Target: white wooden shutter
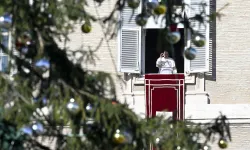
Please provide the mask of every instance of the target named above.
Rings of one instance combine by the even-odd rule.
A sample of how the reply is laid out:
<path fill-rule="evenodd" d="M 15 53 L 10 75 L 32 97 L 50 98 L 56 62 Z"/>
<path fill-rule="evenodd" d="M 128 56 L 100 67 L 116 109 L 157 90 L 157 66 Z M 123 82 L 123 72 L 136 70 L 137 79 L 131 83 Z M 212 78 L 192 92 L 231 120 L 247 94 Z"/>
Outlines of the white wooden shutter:
<path fill-rule="evenodd" d="M 211 19 L 209 26 L 210 30 L 209 28 L 209 72 L 206 73 L 206 75 L 207 79 L 212 80 L 216 80 L 216 19 L 212 20 Z M 210 0 L 210 14 L 214 13 L 216 11 L 216 7 L 215 0 Z"/>
<path fill-rule="evenodd" d="M 188 64 L 187 71 L 191 73 L 206 72 L 210 71 L 209 70 L 209 24 L 202 24 L 197 21 L 192 21 L 191 24 L 192 28 L 197 31 L 206 37 L 206 43 L 204 47 L 197 47 L 191 42 L 190 41 L 191 46 L 197 50 L 197 55 L 195 59 L 191 61 L 188 62 Z M 206 10 L 206 14 L 209 14 L 209 0 L 190 0 L 189 3 L 190 8 L 188 10 L 188 18 L 193 17 L 197 14 L 199 14 L 204 10 L 201 5 L 201 3 L 206 3 L 207 5 Z M 191 37 L 190 35 L 189 37 Z M 189 40 L 191 40 L 190 38 Z M 205 15 L 204 16 L 205 18 Z"/>
<path fill-rule="evenodd" d="M 141 35 L 141 27 L 136 25 L 135 19 L 137 15 L 142 11 L 140 11 L 140 7 L 134 10 L 134 15 L 132 9 L 126 6 L 125 6 L 122 12 L 120 17 L 121 21 L 121 27 L 119 30 L 118 38 L 119 44 L 119 63 L 118 65 L 120 72 L 133 73 L 140 73 L 141 63 Z"/>

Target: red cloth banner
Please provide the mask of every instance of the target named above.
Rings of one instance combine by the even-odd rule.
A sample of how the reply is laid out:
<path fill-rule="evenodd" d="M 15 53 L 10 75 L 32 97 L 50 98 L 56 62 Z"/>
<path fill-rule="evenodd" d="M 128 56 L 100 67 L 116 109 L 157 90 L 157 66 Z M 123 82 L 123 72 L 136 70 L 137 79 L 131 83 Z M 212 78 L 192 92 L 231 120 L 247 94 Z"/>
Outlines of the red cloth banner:
<path fill-rule="evenodd" d="M 145 82 L 146 112 L 147 118 L 155 117 L 157 112 L 169 112 L 171 113 L 174 120 L 184 120 L 185 115 L 184 108 L 184 87 L 185 89 L 184 82 L 184 74 L 169 74 L 171 75 L 165 74 L 167 75 L 161 74 L 149 74 L 145 75 Z M 151 144 L 150 146 L 150 150 L 155 150 L 155 148 L 153 148 Z"/>
<path fill-rule="evenodd" d="M 165 112 L 163 111 L 171 112 L 173 115 L 173 119 L 182 120 L 184 119 L 184 74 L 165 74 L 167 75 L 161 74 L 148 74 L 146 75 L 145 76 L 145 82 L 146 112 L 147 117 L 152 117 L 156 116 L 156 112 Z"/>

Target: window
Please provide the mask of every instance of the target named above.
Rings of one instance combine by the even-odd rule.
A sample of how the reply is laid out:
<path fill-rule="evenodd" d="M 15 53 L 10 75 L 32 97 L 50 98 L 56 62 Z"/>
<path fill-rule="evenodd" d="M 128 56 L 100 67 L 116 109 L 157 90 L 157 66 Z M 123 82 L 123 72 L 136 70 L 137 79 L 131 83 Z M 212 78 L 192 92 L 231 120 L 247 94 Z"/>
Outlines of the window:
<path fill-rule="evenodd" d="M 133 11 L 129 7 L 125 7 L 120 17 L 121 21 L 121 27 L 118 36 L 119 57 L 118 62 L 118 67 L 120 72 L 144 74 L 145 73 L 155 73 L 158 71 L 155 65 L 156 60 L 159 56 L 156 51 L 157 51 L 157 45 L 156 41 L 158 32 L 162 27 L 154 23 L 154 20 L 149 19 L 147 25 L 144 27 L 140 27 L 136 25 L 135 20 L 135 16 L 141 12 L 141 8 L 136 9 L 133 16 L 131 20 L 130 19 Z M 209 25 L 201 26 L 196 22 L 192 22 L 195 28 L 205 36 L 207 40 L 206 46 L 200 48 L 196 47 L 192 44 L 190 35 L 184 33 L 187 33 L 185 29 L 180 29 L 182 36 L 186 38 L 188 42 L 184 43 L 185 40 L 183 38 L 178 44 L 174 45 L 177 47 L 179 56 L 171 56 L 175 59 L 178 73 L 188 73 L 208 72 L 209 70 Z M 195 14 L 200 13 L 200 2 L 209 2 L 209 0 L 186 0 L 185 4 L 186 3 L 190 5 L 192 9 L 188 9 L 185 11 L 188 17 L 193 17 Z M 191 46 L 197 49 L 197 54 L 196 59 L 191 61 L 183 58 L 182 53 L 185 48 Z M 209 12 L 209 6 L 206 11 Z"/>
<path fill-rule="evenodd" d="M 145 55 L 143 56 L 145 60 L 145 61 L 141 63 L 146 67 L 142 67 L 142 72 L 146 74 L 151 73 L 158 73 L 159 70 L 158 69 L 156 66 L 156 61 L 164 50 L 168 50 L 168 45 L 166 44 L 164 36 L 162 35 L 162 31 L 159 29 L 143 29 L 144 31 L 145 41 L 144 39 L 145 45 L 144 49 L 141 50 L 145 52 Z M 174 47 L 174 53 L 171 51 L 169 51 L 169 56 L 175 60 L 176 67 L 178 73 L 184 73 L 184 59 L 182 53 L 183 55 L 184 45 L 184 30 L 183 28 L 179 28 L 179 32 L 181 33 L 181 40 L 177 43 L 173 45 Z"/>
<path fill-rule="evenodd" d="M 0 71 L 5 72 L 8 70 L 8 61 L 9 63 L 8 59 L 8 55 L 4 53 L 2 49 L 0 51 Z M 1 36 L 1 44 L 7 48 L 9 48 L 9 33 L 7 29 L 2 28 L 1 30 L 0 28 Z"/>
<path fill-rule="evenodd" d="M 204 47 L 196 47 L 196 46 L 192 44 L 190 34 L 187 35 L 187 47 L 191 46 L 197 50 L 197 55 L 195 59 L 191 61 L 187 60 L 185 60 L 185 71 L 191 73 L 204 72 L 208 72 L 209 70 L 209 28 L 209 24 L 201 24 L 197 21 L 192 21 L 191 24 L 195 30 L 199 31 L 200 33 L 206 37 L 206 43 Z M 187 0 L 187 4 L 191 7 L 190 8 L 186 10 L 186 12 L 189 18 L 193 17 L 197 14 L 199 14 L 203 11 L 201 5 L 201 3 L 206 2 L 206 3 L 208 7 L 206 7 L 206 14 L 209 14 L 210 9 L 209 11 L 210 0 Z"/>

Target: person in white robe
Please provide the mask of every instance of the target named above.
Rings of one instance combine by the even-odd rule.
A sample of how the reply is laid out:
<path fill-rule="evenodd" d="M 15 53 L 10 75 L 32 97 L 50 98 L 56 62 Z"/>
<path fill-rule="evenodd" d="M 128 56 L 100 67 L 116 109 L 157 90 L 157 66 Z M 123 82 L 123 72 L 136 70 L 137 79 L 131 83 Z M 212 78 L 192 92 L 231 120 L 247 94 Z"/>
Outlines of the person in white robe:
<path fill-rule="evenodd" d="M 163 52 L 165 53 L 161 53 L 159 58 L 157 59 L 156 63 L 156 67 L 160 68 L 159 69 L 159 74 L 173 74 L 177 73 L 176 67 L 175 65 L 175 61 L 171 58 L 169 57 L 169 53 L 166 51 Z"/>

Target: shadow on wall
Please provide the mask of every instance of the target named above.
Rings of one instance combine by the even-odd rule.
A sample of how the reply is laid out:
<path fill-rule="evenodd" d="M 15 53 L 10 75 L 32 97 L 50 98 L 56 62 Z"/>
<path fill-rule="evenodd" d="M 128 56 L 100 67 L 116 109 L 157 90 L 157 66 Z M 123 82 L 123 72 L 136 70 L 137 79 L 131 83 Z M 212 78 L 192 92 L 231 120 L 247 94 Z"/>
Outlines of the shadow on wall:
<path fill-rule="evenodd" d="M 216 19 L 215 19 L 211 21 L 210 22 L 210 27 L 209 25 L 210 30 L 208 31 L 210 31 L 209 36 L 209 72 L 205 74 L 205 79 L 208 80 L 212 81 L 216 81 Z M 210 11 L 211 13 L 216 12 L 216 0 L 210 0 Z"/>

